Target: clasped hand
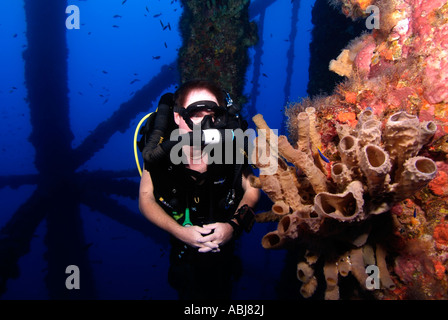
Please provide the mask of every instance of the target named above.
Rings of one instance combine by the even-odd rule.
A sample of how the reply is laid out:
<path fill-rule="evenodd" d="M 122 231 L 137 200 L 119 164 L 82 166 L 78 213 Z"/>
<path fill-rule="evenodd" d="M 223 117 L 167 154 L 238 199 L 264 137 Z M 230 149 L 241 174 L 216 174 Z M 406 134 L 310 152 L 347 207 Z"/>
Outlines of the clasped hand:
<path fill-rule="evenodd" d="M 220 252 L 220 247 L 230 240 L 233 234 L 233 227 L 227 223 L 218 222 L 199 227 L 201 226 L 193 226 L 185 227 L 185 233 L 186 238 L 183 241 L 194 247 L 198 248 L 198 252 Z"/>

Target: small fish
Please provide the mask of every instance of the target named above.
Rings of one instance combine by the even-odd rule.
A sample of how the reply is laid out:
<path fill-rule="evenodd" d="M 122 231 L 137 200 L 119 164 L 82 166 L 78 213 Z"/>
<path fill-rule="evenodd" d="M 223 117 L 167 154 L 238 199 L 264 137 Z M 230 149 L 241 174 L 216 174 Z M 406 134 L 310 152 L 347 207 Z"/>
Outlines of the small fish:
<path fill-rule="evenodd" d="M 17 38 L 17 33 L 15 33 L 14 35 L 13 33 L 13 38 Z"/>
<path fill-rule="evenodd" d="M 417 215 L 417 211 L 416 208 L 414 208 L 413 216 L 415 219 Z"/>
<path fill-rule="evenodd" d="M 103 105 L 107 103 L 109 101 L 107 97 L 106 99 L 103 103 Z"/>
<path fill-rule="evenodd" d="M 168 25 L 167 25 L 163 27 L 163 31 L 164 30 L 168 28 Z"/>
<path fill-rule="evenodd" d="M 108 74 L 108 73 L 106 70 L 102 70 L 103 75 L 104 74 Z"/>
<path fill-rule="evenodd" d="M 130 84 L 132 84 L 138 81 L 141 81 L 139 79 L 135 79 L 131 81 Z"/>
<path fill-rule="evenodd" d="M 111 27 L 115 28 L 119 28 L 119 26 L 118 25 L 114 25 Z"/>
<path fill-rule="evenodd" d="M 146 6 L 146 11 L 149 12 L 148 6 Z"/>
<path fill-rule="evenodd" d="M 117 14 L 112 17 L 114 18 L 122 18 L 122 16 Z"/>
<path fill-rule="evenodd" d="M 163 29 L 164 27 L 164 25 L 162 21 L 160 19 L 159 21 L 161 25 Z"/>
<path fill-rule="evenodd" d="M 153 61 L 154 60 L 157 60 L 161 58 L 161 56 L 152 56 Z"/>
<path fill-rule="evenodd" d="M 322 159 L 327 163 L 328 163 L 330 162 L 328 158 L 326 158 L 320 150 L 321 149 L 317 148 L 319 154 Z"/>
<path fill-rule="evenodd" d="M 168 27 L 171 32 L 171 27 L 169 22 L 168 24 Z"/>
<path fill-rule="evenodd" d="M 156 18 L 162 15 L 162 13 L 159 13 L 152 16 L 155 18 Z"/>
<path fill-rule="evenodd" d="M 167 43 L 165 41 L 164 44 L 165 48 L 167 48 Z"/>
<path fill-rule="evenodd" d="M 122 3 L 123 6 L 127 1 L 128 0 L 123 0 Z"/>
<path fill-rule="evenodd" d="M 262 73 L 262 76 L 266 77 L 267 79 L 268 77 L 266 73 Z"/>

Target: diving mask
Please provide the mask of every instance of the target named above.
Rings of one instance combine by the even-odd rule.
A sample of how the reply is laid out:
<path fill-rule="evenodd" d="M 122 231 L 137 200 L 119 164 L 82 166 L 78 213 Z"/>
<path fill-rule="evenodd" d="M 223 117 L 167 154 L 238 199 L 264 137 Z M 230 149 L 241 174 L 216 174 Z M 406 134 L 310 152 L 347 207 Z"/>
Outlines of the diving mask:
<path fill-rule="evenodd" d="M 202 101 L 198 101 L 191 104 L 185 108 L 175 106 L 174 111 L 178 113 L 183 118 L 190 129 L 193 130 L 193 127 L 199 125 L 202 130 L 217 128 L 215 129 L 222 129 L 226 127 L 227 123 L 227 108 L 220 106 L 213 101 L 204 100 Z M 202 118 L 201 122 L 194 120 Z"/>

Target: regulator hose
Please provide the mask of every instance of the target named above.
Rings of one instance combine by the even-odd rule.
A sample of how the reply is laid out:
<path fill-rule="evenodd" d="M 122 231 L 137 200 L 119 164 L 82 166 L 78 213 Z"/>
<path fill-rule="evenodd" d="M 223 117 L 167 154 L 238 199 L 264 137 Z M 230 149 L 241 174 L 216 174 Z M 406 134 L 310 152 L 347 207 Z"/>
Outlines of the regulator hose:
<path fill-rule="evenodd" d="M 168 125 L 170 116 L 173 116 L 172 108 L 174 104 L 174 95 L 171 93 L 166 93 L 160 98 L 157 110 L 157 115 L 154 122 L 154 128 L 151 134 L 148 138 L 142 151 L 142 156 L 147 163 L 152 163 L 156 162 L 161 159 L 166 155 L 166 152 L 162 146 L 163 145 L 170 141 L 164 141 L 166 138 Z M 165 149 L 170 149 L 168 145 Z"/>

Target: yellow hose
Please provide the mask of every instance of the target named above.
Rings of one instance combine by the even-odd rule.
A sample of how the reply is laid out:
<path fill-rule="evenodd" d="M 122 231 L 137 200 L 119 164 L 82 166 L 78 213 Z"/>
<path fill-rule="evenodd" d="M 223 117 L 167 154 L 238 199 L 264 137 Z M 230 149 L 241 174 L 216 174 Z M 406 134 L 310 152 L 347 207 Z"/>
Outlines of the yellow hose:
<path fill-rule="evenodd" d="M 134 154 L 136 163 L 140 176 L 142 176 L 142 169 L 138 158 L 137 145 L 137 139 L 138 133 L 142 124 L 152 113 L 152 112 L 143 117 L 138 124 L 134 133 L 134 144 L 133 142 L 134 150 Z"/>

